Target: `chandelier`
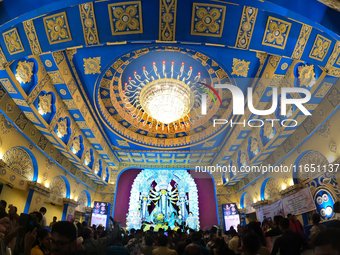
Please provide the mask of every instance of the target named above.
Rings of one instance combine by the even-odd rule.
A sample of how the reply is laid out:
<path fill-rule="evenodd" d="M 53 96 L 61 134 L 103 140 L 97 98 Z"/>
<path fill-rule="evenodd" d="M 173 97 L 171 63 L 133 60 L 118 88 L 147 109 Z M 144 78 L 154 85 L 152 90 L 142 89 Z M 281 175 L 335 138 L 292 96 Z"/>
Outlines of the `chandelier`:
<path fill-rule="evenodd" d="M 177 71 L 176 70 L 174 61 L 171 62 L 171 69 L 166 73 L 165 60 L 162 63 L 162 71 L 159 73 L 155 62 L 153 62 L 152 71 L 147 71 L 144 65 L 141 76 L 134 70 L 134 78 L 129 77 L 124 87 L 123 94 L 124 92 L 123 102 L 126 109 L 130 115 L 145 126 L 148 125 L 150 129 L 155 126 L 156 131 L 158 128 L 167 129 L 167 131 L 183 129 L 195 121 L 191 113 L 193 111 L 196 118 L 201 118 L 200 111 L 201 101 L 200 90 L 204 90 L 201 81 L 201 73 L 199 72 L 194 77 L 192 65 L 186 73 L 185 66 L 183 61 Z M 202 82 L 207 82 L 204 78 Z"/>

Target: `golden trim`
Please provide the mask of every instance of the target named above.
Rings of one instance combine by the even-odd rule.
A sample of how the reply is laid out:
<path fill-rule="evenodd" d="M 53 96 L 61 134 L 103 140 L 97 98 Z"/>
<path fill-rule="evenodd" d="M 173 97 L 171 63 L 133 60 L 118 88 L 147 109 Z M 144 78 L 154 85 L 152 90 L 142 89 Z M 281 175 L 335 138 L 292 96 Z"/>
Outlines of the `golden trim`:
<path fill-rule="evenodd" d="M 50 44 L 54 44 L 61 43 L 69 41 L 73 40 L 72 39 L 72 38 L 69 27 L 67 17 L 66 12 L 63 12 L 49 16 L 43 18 L 44 25 L 46 34 Z M 63 15 L 64 15 L 65 18 L 64 18 L 66 29 L 67 27 L 67 33 L 69 36 L 69 38 L 60 40 L 57 40 L 53 42 L 51 42 L 50 34 L 47 27 L 46 20 L 49 19 L 60 16 Z"/>
<path fill-rule="evenodd" d="M 294 49 L 292 54 L 291 58 L 295 59 L 300 60 L 301 56 L 302 56 L 308 41 L 310 35 L 312 30 L 312 27 L 304 24 L 303 25 L 301 28 L 300 33 L 298 38 Z"/>
<path fill-rule="evenodd" d="M 68 48 L 65 49 L 67 50 L 72 50 L 76 49 L 83 48 L 83 45 L 79 45 L 81 46 L 76 46 Z"/>
<path fill-rule="evenodd" d="M 159 43 L 177 43 L 177 41 L 165 41 L 157 40 L 154 42 Z"/>
<path fill-rule="evenodd" d="M 42 52 L 38 38 L 34 24 L 32 20 L 29 20 L 22 22 L 27 38 L 28 39 L 32 54 L 34 55 L 38 55 L 42 53 Z"/>
<path fill-rule="evenodd" d="M 292 24 L 286 21 L 269 16 L 268 17 L 267 22 L 266 24 L 265 31 L 262 42 L 262 45 L 266 45 L 267 46 L 281 49 L 285 49 L 286 43 L 289 35 L 290 29 Z M 285 31 L 286 35 L 284 39 L 284 42 L 282 46 L 274 45 L 275 44 L 266 43 L 265 40 L 267 35 L 269 24 L 269 23 L 271 20 L 277 21 L 278 22 L 283 23 L 288 26 L 286 33 Z M 276 41 L 275 39 L 274 41 Z"/>
<path fill-rule="evenodd" d="M 323 36 L 319 34 L 318 33 L 315 39 L 311 50 L 309 54 L 309 57 L 313 59 L 315 59 L 319 61 L 323 61 L 328 52 L 331 45 L 332 41 Z M 322 59 L 315 57 L 311 55 L 313 51 L 314 50 L 317 43 L 317 41 L 320 37 L 329 43 L 328 47 L 322 58 Z"/>
<path fill-rule="evenodd" d="M 143 26 L 141 1 L 131 1 L 127 2 L 123 2 L 111 4 L 108 5 L 109 18 L 110 18 L 111 31 L 112 35 L 121 35 L 132 34 L 136 34 L 143 33 Z M 139 17 L 139 27 L 140 29 L 136 31 L 119 32 L 115 32 L 114 30 L 113 19 L 112 14 L 111 7 L 116 6 L 127 5 L 131 4 L 130 5 L 136 4 L 138 5 Z"/>
<path fill-rule="evenodd" d="M 255 24 L 257 16 L 258 10 L 257 8 L 245 6 L 243 8 L 242 15 L 238 31 L 236 40 L 235 45 L 233 48 L 242 49 L 249 49 L 249 47 L 251 40 Z M 243 36 L 246 37 L 247 37 L 247 44 L 244 46 L 246 47 L 238 47 L 236 46 L 240 44 L 240 40 Z M 247 23 L 251 26 L 249 37 L 249 39 L 247 33 L 249 31 L 244 31 L 243 26 L 246 22 Z M 254 14 L 250 15 L 248 15 L 247 10 L 250 8 L 254 9 Z M 253 20 L 253 22 L 250 21 Z"/>
<path fill-rule="evenodd" d="M 79 7 L 80 14 L 82 23 L 84 38 L 86 45 L 89 45 L 100 44 L 98 34 L 94 9 L 93 4 L 93 2 L 87 2 L 89 3 L 80 4 Z M 90 33 L 94 37 L 92 41 L 90 39 Z M 88 25 L 84 24 L 84 20 L 89 22 Z M 84 8 L 88 5 L 88 11 Z M 92 16 L 92 19 L 89 17 Z"/>
<path fill-rule="evenodd" d="M 163 0 L 160 0 L 159 22 L 159 40 L 162 41 L 162 36 L 165 40 L 163 41 L 169 41 L 175 42 L 176 23 L 177 9 L 177 0 L 171 0 L 171 2 L 167 4 L 167 1 Z M 166 28 L 171 33 L 167 38 L 164 34 L 163 36 L 162 33 Z M 163 21 L 163 17 L 167 17 L 170 19 L 171 17 L 171 20 L 162 22 Z M 164 7 L 165 12 L 163 14 L 162 10 Z M 164 24 L 164 26 L 161 25 Z M 172 11 L 173 8 L 173 13 Z M 172 24 L 172 29 L 171 27 Z"/>
<path fill-rule="evenodd" d="M 127 41 L 122 41 L 124 42 L 108 42 L 105 44 L 110 45 L 118 45 L 127 44 Z"/>
<path fill-rule="evenodd" d="M 193 3 L 192 11 L 191 28 L 190 34 L 192 35 L 205 36 L 218 37 L 222 37 L 223 30 L 224 26 L 226 10 L 226 6 L 211 4 L 197 3 Z M 222 14 L 220 26 L 220 33 L 218 34 L 204 33 L 200 33 L 194 32 L 194 28 L 195 12 L 196 12 L 195 8 L 197 5 L 202 6 L 210 7 L 214 7 L 218 8 L 223 9 Z"/>
<path fill-rule="evenodd" d="M 11 55 L 19 53 L 25 51 L 24 47 L 23 46 L 19 35 L 18 32 L 17 28 L 13 28 L 13 29 L 7 31 L 3 33 L 2 33 L 7 50 L 9 53 Z M 8 47 L 8 44 L 6 42 L 6 35 L 10 33 L 11 32 L 14 31 L 15 34 L 16 32 L 18 43 L 20 44 L 21 48 L 21 50 L 15 51 L 10 51 Z"/>
<path fill-rule="evenodd" d="M 219 44 L 205 43 L 206 46 L 214 46 L 221 47 L 225 47 L 227 46 Z"/>
<path fill-rule="evenodd" d="M 180 42 L 180 44 L 187 44 L 198 45 L 202 45 L 202 43 L 188 42 Z"/>

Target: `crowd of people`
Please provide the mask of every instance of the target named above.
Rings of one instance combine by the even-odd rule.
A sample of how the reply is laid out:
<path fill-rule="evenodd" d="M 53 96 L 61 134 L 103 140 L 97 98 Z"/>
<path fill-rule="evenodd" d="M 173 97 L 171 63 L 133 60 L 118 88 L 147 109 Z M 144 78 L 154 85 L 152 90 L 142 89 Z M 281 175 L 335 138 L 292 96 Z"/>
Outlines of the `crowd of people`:
<path fill-rule="evenodd" d="M 6 201 L 0 200 L 0 234 L 1 246 L 0 255 L 10 254 L 21 255 L 140 255 L 232 255 L 240 254 L 245 255 L 300 255 L 306 248 L 313 247 L 315 255 L 340 255 L 340 220 L 331 220 L 327 226 L 320 224 L 320 217 L 317 213 L 312 216 L 313 226 L 310 231 L 310 237 L 306 239 L 303 227 L 293 214 L 285 218 L 279 215 L 275 216 L 273 222 L 267 219 L 262 222 L 250 222 L 244 226 L 238 225 L 236 229 L 232 227 L 224 233 L 216 226 L 204 231 L 195 231 L 189 228 L 173 230 L 167 229 L 159 229 L 156 233 L 152 227 L 147 231 L 132 229 L 128 231 L 121 228 L 120 223 L 111 218 L 108 229 L 100 225 L 91 227 L 85 222 L 74 223 L 67 221 L 57 221 L 56 216 L 47 227 L 45 215 L 47 209 L 43 207 L 37 212 L 18 215 L 17 208 L 11 204 L 8 208 Z"/>

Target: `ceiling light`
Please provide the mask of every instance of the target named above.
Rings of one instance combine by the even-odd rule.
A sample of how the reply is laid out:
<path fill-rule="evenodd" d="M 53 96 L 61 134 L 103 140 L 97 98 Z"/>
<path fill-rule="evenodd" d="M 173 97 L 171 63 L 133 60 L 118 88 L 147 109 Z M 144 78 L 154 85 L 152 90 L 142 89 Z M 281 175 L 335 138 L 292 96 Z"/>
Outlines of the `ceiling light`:
<path fill-rule="evenodd" d="M 46 182 L 45 185 L 46 188 L 49 188 L 49 183 Z"/>
<path fill-rule="evenodd" d="M 335 158 L 332 154 L 331 156 L 328 157 L 328 162 L 330 163 L 334 162 Z"/>
<path fill-rule="evenodd" d="M 134 78 L 129 77 L 128 82 L 126 82 L 122 92 L 124 93 L 123 100 L 126 109 L 130 115 L 145 126 L 148 125 L 151 130 L 153 126 L 156 130 L 161 127 L 162 131 L 166 130 L 175 129 L 189 127 L 194 120 L 190 113 L 194 111 L 197 118 L 201 117 L 197 113 L 201 105 L 201 98 L 199 95 L 204 85 L 200 84 L 201 78 L 201 74 L 199 71 L 196 77 L 193 74 L 193 68 L 189 66 L 189 71 L 185 72 L 184 63 L 183 61 L 177 69 L 173 60 L 170 69 L 167 73 L 166 71 L 165 61 L 163 61 L 162 71 L 159 73 L 155 61 L 150 72 L 146 71 L 146 67 L 143 67 L 142 74 L 138 75 L 136 70 L 134 73 Z"/>

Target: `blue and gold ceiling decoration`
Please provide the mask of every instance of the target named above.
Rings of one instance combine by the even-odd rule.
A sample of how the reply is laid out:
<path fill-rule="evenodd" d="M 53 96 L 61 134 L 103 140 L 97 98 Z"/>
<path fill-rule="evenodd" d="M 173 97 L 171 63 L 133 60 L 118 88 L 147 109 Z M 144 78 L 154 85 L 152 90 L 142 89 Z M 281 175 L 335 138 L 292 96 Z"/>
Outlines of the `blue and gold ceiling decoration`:
<path fill-rule="evenodd" d="M 0 40 L 0 60 L 1 84 L 19 109 L 10 105 L 5 108 L 16 113 L 12 121 L 23 133 L 30 124 L 42 133 L 32 141 L 44 151 L 53 146 L 61 152 L 52 158 L 64 168 L 68 159 L 83 174 L 98 184 L 107 185 L 109 180 L 106 176 L 98 175 L 100 166 L 106 174 L 106 168 L 119 169 L 132 166 L 187 167 L 197 164 L 230 165 L 275 163 L 284 157 L 321 126 L 320 118 L 325 118 L 333 112 L 321 105 L 328 103 L 334 111 L 338 106 L 340 89 L 335 84 L 340 74 L 340 28 L 322 19 L 323 11 L 335 19 L 338 13 L 315 1 L 300 0 L 316 10 L 317 15 L 300 10 L 298 5 L 282 3 L 238 1 L 182 1 L 172 0 L 138 1 L 97 1 L 93 2 L 65 1 L 50 1 L 39 6 L 33 1 L 18 0 L 18 4 L 27 7 L 24 14 L 21 8 L 0 15 L 0 29 L 3 36 Z M 231 83 L 238 86 L 246 96 L 247 87 L 252 87 L 254 91 L 253 101 L 255 109 L 267 109 L 271 104 L 271 87 L 303 87 L 311 90 L 312 98 L 305 107 L 315 113 L 307 118 L 298 109 L 290 108 L 289 118 L 297 120 L 300 126 L 292 128 L 275 125 L 256 129 L 240 126 L 224 126 L 212 127 L 212 119 L 219 118 L 242 122 L 241 116 L 232 115 L 232 96 L 226 91 L 218 90 L 223 105 L 211 103 L 206 115 L 201 117 L 190 126 L 168 131 L 157 127 L 147 128 L 130 116 L 123 105 L 124 83 L 144 66 L 150 71 L 154 61 L 160 70 L 162 61 L 180 63 L 185 61 L 185 68 L 192 65 L 194 71 L 201 72 L 208 84 Z M 229 177 L 227 185 L 237 185 L 241 179 L 257 177 L 237 174 Z M 70 135 L 67 139 L 58 132 L 64 122 Z M 245 110 L 244 119 L 263 119 Z M 275 112 L 267 118 L 285 120 L 289 116 L 280 116 Z M 76 154 L 72 151 L 74 139 L 79 143 Z M 42 97 L 50 98 L 44 111 Z M 301 98 L 298 94 L 291 93 L 291 98 Z M 28 63 L 24 68 L 18 63 Z"/>

